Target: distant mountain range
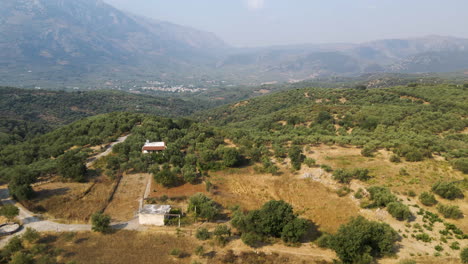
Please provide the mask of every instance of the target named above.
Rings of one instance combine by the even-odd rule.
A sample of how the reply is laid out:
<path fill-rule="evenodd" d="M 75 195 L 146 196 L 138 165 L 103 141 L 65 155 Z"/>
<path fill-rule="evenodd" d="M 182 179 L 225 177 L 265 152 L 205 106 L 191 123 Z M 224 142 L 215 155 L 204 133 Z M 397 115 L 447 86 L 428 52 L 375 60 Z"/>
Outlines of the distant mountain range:
<path fill-rule="evenodd" d="M 171 80 L 208 78 L 243 83 L 278 81 L 294 81 L 326 76 L 353 76 L 365 73 L 386 72 L 419 73 L 424 72 L 448 72 L 468 69 L 468 39 L 436 36 L 408 39 L 382 40 L 360 44 L 331 44 L 286 46 L 245 49 L 233 48 L 213 34 L 171 23 L 143 18 L 118 10 L 99 0 L 2 0 L 0 11 L 0 84 L 11 85 L 59 83 L 71 85 L 86 82 L 98 87 L 110 79 L 150 79 Z"/>

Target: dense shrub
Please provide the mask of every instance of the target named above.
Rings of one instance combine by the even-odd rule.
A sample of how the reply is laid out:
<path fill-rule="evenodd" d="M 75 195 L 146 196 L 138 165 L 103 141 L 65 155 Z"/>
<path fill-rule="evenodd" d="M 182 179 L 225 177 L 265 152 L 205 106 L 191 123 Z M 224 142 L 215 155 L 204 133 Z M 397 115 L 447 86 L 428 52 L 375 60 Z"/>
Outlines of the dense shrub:
<path fill-rule="evenodd" d="M 412 215 L 408 207 L 408 206 L 405 205 L 399 202 L 392 202 L 388 204 L 387 205 L 387 211 L 395 218 L 401 221 L 404 220 L 409 220 L 412 216 Z"/>
<path fill-rule="evenodd" d="M 463 264 L 464 263 L 468 263 L 468 248 L 464 248 L 461 252 L 460 254 L 460 258 Z"/>
<path fill-rule="evenodd" d="M 373 202 L 367 207 L 384 207 L 388 205 L 389 203 L 397 201 L 397 197 L 393 194 L 391 192 L 388 188 L 377 186 L 372 186 L 374 187 L 370 187 L 367 189 L 370 194 L 370 200 Z"/>
<path fill-rule="evenodd" d="M 338 169 L 333 172 L 333 178 L 341 183 L 345 183 L 348 184 L 350 183 L 352 179 L 357 179 L 362 181 L 366 181 L 370 179 L 369 173 L 369 169 L 363 169 L 360 168 L 351 170 L 342 169 Z"/>
<path fill-rule="evenodd" d="M 432 206 L 436 204 L 437 204 L 437 200 L 436 200 L 434 195 L 427 192 L 423 192 L 419 197 L 420 202 L 424 205 L 428 206 Z"/>
<path fill-rule="evenodd" d="M 458 206 L 446 205 L 441 204 L 437 206 L 437 208 L 438 212 L 442 214 L 445 218 L 458 219 L 463 218 L 463 214 L 459 207 Z"/>
<path fill-rule="evenodd" d="M 453 200 L 457 198 L 463 198 L 464 196 L 462 190 L 455 185 L 454 183 L 442 182 L 438 182 L 432 186 L 432 191 L 442 197 L 451 200 Z"/>
<path fill-rule="evenodd" d="M 201 193 L 198 193 L 189 198 L 189 204 L 188 211 L 193 213 L 198 217 L 204 218 L 208 220 L 213 220 L 219 212 L 219 208 L 218 207 L 214 202 L 213 200 Z"/>
<path fill-rule="evenodd" d="M 197 239 L 202 240 L 207 240 L 211 238 L 211 234 L 208 230 L 207 228 L 198 228 L 195 235 Z"/>
<path fill-rule="evenodd" d="M 394 156 L 393 154 L 390 158 L 390 161 L 394 163 L 398 163 L 402 161 L 401 160 L 399 156 L 394 154 Z"/>
<path fill-rule="evenodd" d="M 60 159 L 58 159 L 57 168 L 58 166 L 58 172 L 65 178 L 70 179 L 74 181 L 83 181 L 85 177 L 87 170 L 85 163 L 85 157 L 77 151 L 73 150 L 74 151 L 69 151 L 62 155 Z"/>
<path fill-rule="evenodd" d="M 466 174 L 468 174 L 468 158 L 461 158 L 453 161 L 453 165 L 455 169 L 459 170 Z"/>
<path fill-rule="evenodd" d="M 391 228 L 388 224 L 369 221 L 362 217 L 353 218 L 349 223 L 341 226 L 336 234 L 331 238 L 331 248 L 335 250 L 338 256 L 343 263 L 370 263 L 374 257 L 384 256 L 393 253 L 394 245 L 398 238 L 397 232 Z"/>
<path fill-rule="evenodd" d="M 302 164 L 305 158 L 305 156 L 303 155 L 301 146 L 293 146 L 289 151 L 288 156 L 290 157 L 291 161 L 291 166 L 296 170 L 300 170 Z"/>
<path fill-rule="evenodd" d="M 308 221 L 298 218 L 293 212 L 292 206 L 283 201 L 275 201 L 273 200 L 266 203 L 258 210 L 251 211 L 246 214 L 237 209 L 233 214 L 232 225 L 240 231 L 243 234 L 249 234 L 244 238 L 250 241 L 254 238 L 258 240 L 259 237 L 274 237 L 281 238 L 286 242 L 298 242 L 300 238 L 306 231 L 309 225 Z"/>
<path fill-rule="evenodd" d="M 307 220 L 299 218 L 296 218 L 288 223 L 284 226 L 281 234 L 281 237 L 284 242 L 292 243 L 296 243 L 300 241 L 301 237 L 305 234 L 308 228 L 309 224 Z"/>
<path fill-rule="evenodd" d="M 104 233 L 109 231 L 110 230 L 110 226 L 111 218 L 109 215 L 102 214 L 104 213 L 96 212 L 98 213 L 94 213 L 91 218 L 92 228 L 93 231 L 98 232 Z"/>

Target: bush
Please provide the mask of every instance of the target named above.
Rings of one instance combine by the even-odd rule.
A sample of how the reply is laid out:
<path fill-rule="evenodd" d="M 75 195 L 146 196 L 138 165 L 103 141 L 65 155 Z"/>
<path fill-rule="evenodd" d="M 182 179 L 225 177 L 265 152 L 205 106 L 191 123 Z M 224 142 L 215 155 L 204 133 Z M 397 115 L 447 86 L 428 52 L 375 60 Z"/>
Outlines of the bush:
<path fill-rule="evenodd" d="M 463 264 L 464 263 L 468 263 L 468 248 L 464 248 L 461 252 L 460 254 L 460 258 Z"/>
<path fill-rule="evenodd" d="M 208 220 L 213 220 L 214 218 L 219 212 L 218 206 L 209 198 L 203 194 L 202 193 L 198 193 L 190 197 L 188 211 L 190 212 L 194 212 L 195 216 L 207 219 Z"/>
<path fill-rule="evenodd" d="M 394 163 L 398 163 L 402 161 L 401 160 L 399 156 L 394 154 L 394 156 L 393 154 L 390 158 L 390 161 Z"/>
<path fill-rule="evenodd" d="M 419 233 L 421 234 L 417 234 L 415 237 L 417 241 L 418 240 L 419 242 L 419 240 L 427 243 L 432 241 L 432 238 L 426 233 Z"/>
<path fill-rule="evenodd" d="M 199 256 L 203 256 L 205 252 L 205 251 L 204 247 L 200 245 L 201 246 L 197 246 L 194 251 L 195 255 Z"/>
<path fill-rule="evenodd" d="M 366 145 L 361 151 L 361 155 L 365 157 L 373 157 L 373 153 L 375 152 L 375 146 L 370 146 Z"/>
<path fill-rule="evenodd" d="M 458 219 L 463 218 L 463 214 L 459 207 L 457 206 L 445 205 L 441 204 L 437 206 L 437 208 L 438 212 L 442 214 L 445 218 Z"/>
<path fill-rule="evenodd" d="M 332 235 L 325 233 L 324 232 L 317 240 L 317 245 L 322 248 L 329 248 L 331 247 Z"/>
<path fill-rule="evenodd" d="M 211 234 L 208 230 L 207 228 L 198 228 L 196 232 L 196 238 L 203 241 L 206 240 L 210 239 L 211 238 Z"/>
<path fill-rule="evenodd" d="M 4 216 L 5 217 L 10 221 L 15 218 L 15 217 L 19 215 L 19 209 L 15 206 L 11 204 L 6 204 L 0 208 L 0 215 Z"/>
<path fill-rule="evenodd" d="M 284 242 L 291 243 L 295 243 L 299 242 L 301 237 L 306 233 L 309 225 L 307 220 L 299 218 L 297 218 L 285 225 L 282 232 L 281 237 Z"/>
<path fill-rule="evenodd" d="M 459 170 L 466 174 L 468 174 L 468 158 L 461 158 L 453 161 L 453 165 L 455 169 Z"/>
<path fill-rule="evenodd" d="M 316 164 L 316 160 L 311 158 L 305 158 L 304 160 L 304 164 L 305 164 L 310 168 L 315 166 Z"/>
<path fill-rule="evenodd" d="M 432 206 L 436 204 L 437 204 L 437 200 L 436 200 L 434 195 L 427 192 L 423 192 L 419 197 L 420 202 L 424 205 L 428 206 Z"/>
<path fill-rule="evenodd" d="M 242 233 L 241 238 L 241 239 L 244 243 L 245 244 L 251 247 L 255 247 L 257 244 L 263 240 L 261 236 L 253 232 L 249 232 L 245 233 Z"/>
<path fill-rule="evenodd" d="M 23 239 L 29 242 L 33 242 L 39 239 L 40 237 L 40 235 L 36 230 L 29 227 L 28 227 L 25 232 L 22 236 Z"/>
<path fill-rule="evenodd" d="M 412 216 L 412 215 L 408 207 L 408 206 L 405 205 L 399 202 L 392 202 L 387 205 L 387 211 L 395 218 L 401 221 L 404 220 L 409 220 Z"/>
<path fill-rule="evenodd" d="M 3 258 L 8 258 L 13 255 L 13 254 L 22 250 L 23 248 L 22 241 L 18 236 L 14 236 L 2 250 L 1 253 L 0 253 Z"/>
<path fill-rule="evenodd" d="M 215 239 L 218 244 L 222 246 L 223 246 L 228 242 L 228 238 L 231 234 L 231 231 L 229 227 L 225 225 L 218 225 L 215 229 L 213 233 L 215 235 Z"/>
<path fill-rule="evenodd" d="M 372 203 L 367 207 L 384 207 L 388 205 L 389 203 L 397 201 L 397 197 L 391 193 L 391 192 L 388 188 L 377 186 L 372 186 L 374 187 L 370 187 L 367 189 L 370 194 L 370 200 L 374 203 Z"/>
<path fill-rule="evenodd" d="M 352 179 L 357 179 L 362 181 L 366 181 L 370 179 L 369 173 L 369 169 L 358 169 L 350 170 L 340 169 L 336 169 L 333 174 L 333 178 L 341 183 L 349 184 L 350 183 Z"/>
<path fill-rule="evenodd" d="M 102 213 L 98 212 L 96 213 L 94 213 L 91 218 L 92 226 L 92 230 L 96 232 L 98 232 L 105 233 L 109 231 L 110 227 L 111 217 Z"/>
<path fill-rule="evenodd" d="M 14 254 L 9 264 L 33 264 L 34 262 L 33 256 L 29 254 L 21 252 L 18 252 Z"/>
<path fill-rule="evenodd" d="M 394 245 L 398 238 L 398 233 L 387 224 L 370 221 L 362 217 L 353 218 L 349 223 L 341 226 L 336 234 L 332 238 L 330 242 L 331 246 L 336 252 L 341 261 L 345 263 L 370 263 L 373 257 L 378 257 L 388 255 L 393 252 Z"/>
<path fill-rule="evenodd" d="M 432 186 L 432 191 L 442 197 L 446 199 L 453 200 L 457 198 L 464 198 L 463 193 L 461 189 L 457 187 L 454 183 L 442 182 L 438 182 Z"/>

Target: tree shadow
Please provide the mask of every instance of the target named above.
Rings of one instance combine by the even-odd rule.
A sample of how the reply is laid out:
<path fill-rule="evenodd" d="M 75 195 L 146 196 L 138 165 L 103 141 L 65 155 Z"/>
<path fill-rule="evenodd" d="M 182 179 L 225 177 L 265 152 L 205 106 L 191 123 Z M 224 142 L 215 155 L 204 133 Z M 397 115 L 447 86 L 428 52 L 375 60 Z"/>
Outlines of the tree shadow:
<path fill-rule="evenodd" d="M 301 242 L 305 243 L 314 241 L 318 239 L 322 234 L 319 230 L 319 226 L 317 225 L 313 222 L 309 220 L 307 220 L 308 224 L 307 232 L 304 234 L 301 240 Z"/>
<path fill-rule="evenodd" d="M 67 194 L 70 190 L 71 189 L 66 187 L 64 188 L 50 189 L 46 189 L 35 192 L 36 196 L 34 200 L 39 201 L 55 196 L 63 195 Z"/>
<path fill-rule="evenodd" d="M 75 244 L 80 244 L 90 239 L 88 238 L 80 238 L 74 241 Z"/>
<path fill-rule="evenodd" d="M 47 235 L 43 237 L 38 240 L 38 243 L 48 244 L 56 242 L 58 238 L 58 236 L 51 235 Z"/>

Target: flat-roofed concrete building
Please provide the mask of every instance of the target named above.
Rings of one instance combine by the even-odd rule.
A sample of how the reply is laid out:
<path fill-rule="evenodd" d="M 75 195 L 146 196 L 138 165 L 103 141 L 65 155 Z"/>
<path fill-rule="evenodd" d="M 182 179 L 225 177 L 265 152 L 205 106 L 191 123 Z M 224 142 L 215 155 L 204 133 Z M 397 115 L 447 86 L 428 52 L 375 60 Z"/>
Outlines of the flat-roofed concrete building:
<path fill-rule="evenodd" d="M 149 205 L 145 205 L 140 209 L 139 214 L 139 223 L 143 225 L 147 225 L 164 226 L 165 224 L 165 220 L 167 216 L 170 212 L 171 210 L 171 206 L 169 205 L 163 205 L 147 204 Z"/>

